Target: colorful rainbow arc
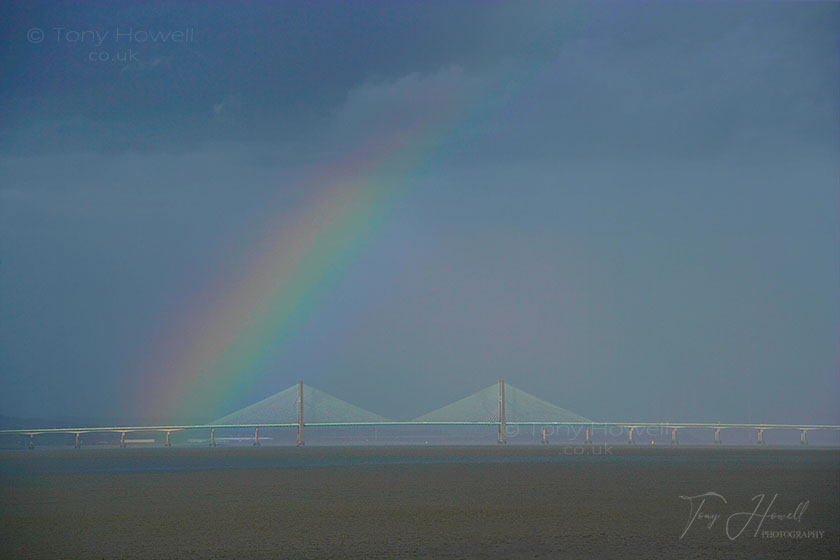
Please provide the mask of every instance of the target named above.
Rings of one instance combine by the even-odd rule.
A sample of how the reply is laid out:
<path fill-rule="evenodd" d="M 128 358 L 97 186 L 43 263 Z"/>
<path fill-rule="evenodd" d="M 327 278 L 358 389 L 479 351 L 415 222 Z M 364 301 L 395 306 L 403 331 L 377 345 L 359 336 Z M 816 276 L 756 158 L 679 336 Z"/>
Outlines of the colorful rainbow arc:
<path fill-rule="evenodd" d="M 165 378 L 155 388 L 159 393 L 151 396 L 151 406 L 158 416 L 185 415 L 198 417 L 217 410 L 233 390 L 246 391 L 259 377 L 271 355 L 306 317 L 328 285 L 335 280 L 344 262 L 352 258 L 361 240 L 372 234 L 384 222 L 388 210 L 428 163 L 439 143 L 434 141 L 446 119 L 442 114 L 430 124 L 408 132 L 393 133 L 364 146 L 340 161 L 322 169 L 307 183 L 317 195 L 291 222 L 284 221 L 267 230 L 252 262 L 239 274 L 235 289 L 212 305 L 200 304 L 187 332 L 175 336 L 179 350 L 174 358 L 157 360 L 153 367 L 164 372 Z"/>
<path fill-rule="evenodd" d="M 238 277 L 235 289 L 226 294 L 210 291 L 211 304 L 203 302 L 167 344 L 177 344 L 174 357 L 155 355 L 149 371 L 155 382 L 141 381 L 140 394 L 152 387 L 153 393 L 145 407 L 159 418 L 176 416 L 198 418 L 217 412 L 233 390 L 246 391 L 257 381 L 267 362 L 299 323 L 303 322 L 329 284 L 337 279 L 343 264 L 352 258 L 361 242 L 383 225 L 391 207 L 461 131 L 473 130 L 474 120 L 488 109 L 498 110 L 520 98 L 531 88 L 540 86 L 540 74 L 525 68 L 514 68 L 512 72 L 500 77 L 493 94 L 477 99 L 445 90 L 413 120 L 422 124 L 379 136 L 338 161 L 321 168 L 303 187 L 319 194 L 292 222 L 282 221 L 268 229 L 253 254 L 257 255 Z"/>

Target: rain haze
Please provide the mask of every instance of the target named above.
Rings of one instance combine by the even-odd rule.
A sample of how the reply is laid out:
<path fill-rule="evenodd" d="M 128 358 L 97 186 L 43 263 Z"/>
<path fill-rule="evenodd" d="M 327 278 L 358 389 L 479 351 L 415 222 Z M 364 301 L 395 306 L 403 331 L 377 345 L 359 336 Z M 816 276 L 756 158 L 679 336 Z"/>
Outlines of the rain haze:
<path fill-rule="evenodd" d="M 90 418 L 151 423 L 209 421 L 287 388 L 298 380 L 391 419 L 411 419 L 504 379 L 517 387 L 594 420 L 839 423 L 838 403 L 838 93 L 837 4 L 730 3 L 323 3 L 128 5 L 103 10 L 87 3 L 4 5 L 0 26 L 4 40 L 0 72 L 0 415 L 21 418 Z"/>

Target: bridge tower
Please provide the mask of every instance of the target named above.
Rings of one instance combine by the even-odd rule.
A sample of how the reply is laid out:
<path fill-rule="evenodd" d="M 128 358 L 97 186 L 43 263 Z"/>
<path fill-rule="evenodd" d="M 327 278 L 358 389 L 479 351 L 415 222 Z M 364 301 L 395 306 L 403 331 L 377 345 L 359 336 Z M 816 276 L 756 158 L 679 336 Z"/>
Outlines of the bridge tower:
<path fill-rule="evenodd" d="M 500 378 L 499 383 L 499 423 L 498 444 L 506 444 L 506 431 L 505 408 L 505 403 L 504 380 Z"/>
<path fill-rule="evenodd" d="M 299 447 L 304 445 L 304 420 L 303 397 L 303 385 L 302 381 L 298 381 L 298 419 L 297 442 L 297 446 Z"/>

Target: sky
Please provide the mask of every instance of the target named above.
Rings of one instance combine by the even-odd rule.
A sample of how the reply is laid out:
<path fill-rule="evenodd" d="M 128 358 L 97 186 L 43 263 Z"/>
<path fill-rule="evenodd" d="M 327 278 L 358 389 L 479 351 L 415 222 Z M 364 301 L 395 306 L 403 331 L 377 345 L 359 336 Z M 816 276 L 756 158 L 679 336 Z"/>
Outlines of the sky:
<path fill-rule="evenodd" d="M 246 3 L 5 3 L 0 23 L 0 415 L 22 417 L 89 417 L 157 422 L 211 420 L 284 389 L 298 380 L 389 418 L 409 419 L 485 388 L 499 379 L 594 420 L 840 423 L 838 196 L 838 4 L 764 3 L 364 2 Z"/>

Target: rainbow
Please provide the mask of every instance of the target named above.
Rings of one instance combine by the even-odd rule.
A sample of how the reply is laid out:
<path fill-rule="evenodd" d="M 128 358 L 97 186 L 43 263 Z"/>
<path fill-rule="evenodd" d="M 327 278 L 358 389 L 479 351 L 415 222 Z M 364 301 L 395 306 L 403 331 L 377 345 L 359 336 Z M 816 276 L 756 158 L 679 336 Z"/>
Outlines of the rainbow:
<path fill-rule="evenodd" d="M 174 333 L 167 333 L 163 342 L 169 353 L 158 351 L 147 366 L 139 393 L 152 388 L 144 407 L 158 417 L 204 417 L 217 411 L 237 391 L 247 391 L 265 370 L 268 360 L 311 312 L 343 267 L 358 251 L 360 244 L 382 226 L 392 205 L 422 172 L 440 147 L 452 107 L 444 104 L 435 111 L 435 117 L 419 127 L 382 136 L 367 143 L 341 159 L 317 169 L 301 187 L 316 194 L 290 221 L 286 215 L 264 230 L 256 247 L 247 248 L 254 256 L 225 290 L 209 289 Z"/>
<path fill-rule="evenodd" d="M 497 78 L 497 85 L 477 98 L 470 98 L 466 91 L 436 91 L 432 102 L 420 107 L 413 126 L 385 134 L 378 134 L 350 153 L 317 169 L 300 187 L 317 194 L 291 222 L 284 216 L 264 231 L 257 246 L 248 248 L 254 256 L 233 281 L 209 288 L 184 322 L 175 317 L 169 322 L 178 325 L 173 333 L 168 326 L 141 377 L 136 392 L 145 414 L 152 413 L 156 419 L 177 417 L 206 418 L 231 400 L 231 393 L 247 392 L 261 378 L 271 358 L 295 330 L 308 317 L 344 267 L 387 219 L 388 211 L 447 146 L 459 143 L 458 134 L 478 127 L 484 114 L 517 101 L 532 88 L 540 88 L 540 72 L 514 67 Z"/>

